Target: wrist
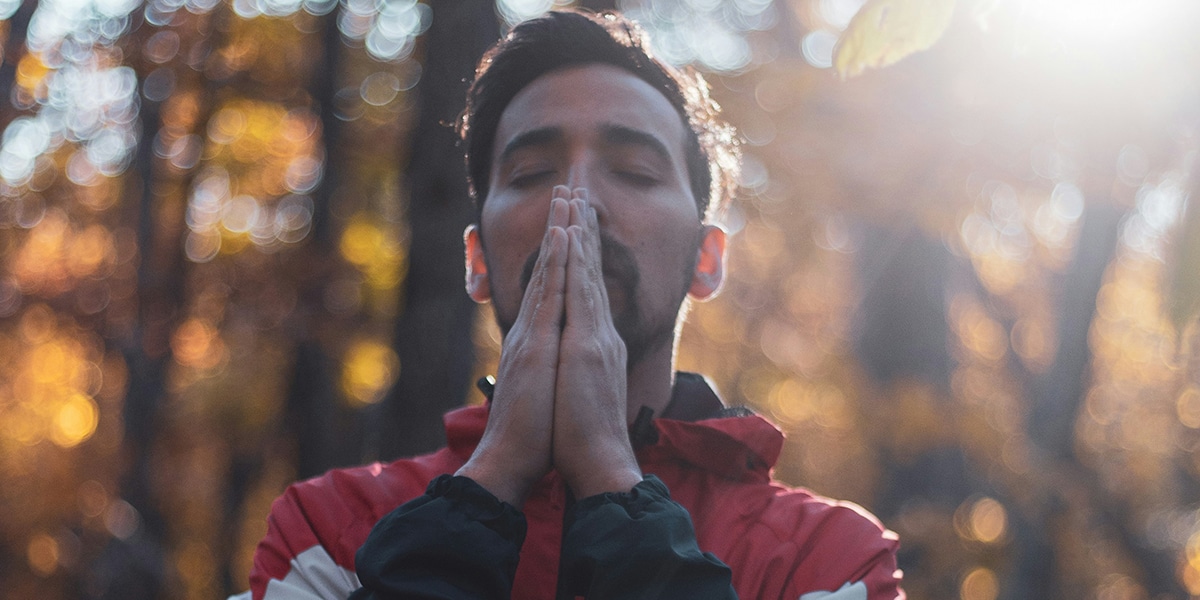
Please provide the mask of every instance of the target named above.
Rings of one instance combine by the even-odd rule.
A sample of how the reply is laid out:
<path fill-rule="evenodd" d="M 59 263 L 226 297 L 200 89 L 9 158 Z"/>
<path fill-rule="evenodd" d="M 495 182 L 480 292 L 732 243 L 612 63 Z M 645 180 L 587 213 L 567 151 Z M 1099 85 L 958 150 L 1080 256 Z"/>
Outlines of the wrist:
<path fill-rule="evenodd" d="M 597 471 L 568 484 L 576 497 L 580 499 L 607 493 L 628 493 L 639 483 L 643 480 L 643 475 L 639 468 L 635 467 L 609 471 Z"/>
<path fill-rule="evenodd" d="M 566 465 L 557 465 L 568 485 L 578 499 L 611 492 L 628 492 L 644 478 L 632 449 L 627 442 L 578 455 Z"/>
<path fill-rule="evenodd" d="M 502 469 L 490 468 L 472 458 L 457 471 L 455 475 L 469 478 L 500 500 L 513 506 L 520 510 L 532 487 L 536 480 L 532 480 L 526 477 L 518 477 Z"/>

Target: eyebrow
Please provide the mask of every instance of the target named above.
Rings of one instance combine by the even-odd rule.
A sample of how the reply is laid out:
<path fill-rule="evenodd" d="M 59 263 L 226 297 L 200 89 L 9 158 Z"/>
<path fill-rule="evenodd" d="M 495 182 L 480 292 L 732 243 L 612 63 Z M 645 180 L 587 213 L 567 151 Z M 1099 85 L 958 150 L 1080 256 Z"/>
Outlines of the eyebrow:
<path fill-rule="evenodd" d="M 524 148 L 547 145 L 561 140 L 566 136 L 562 128 L 552 126 L 534 129 L 520 133 L 510 140 L 505 146 L 500 155 L 498 164 L 502 164 L 518 151 Z"/>
<path fill-rule="evenodd" d="M 671 158 L 667 145 L 656 136 L 648 132 L 621 125 L 609 123 L 601 126 L 601 136 L 606 144 L 639 146 L 649 150 L 664 160 L 669 162 Z M 515 153 L 526 148 L 549 145 L 562 140 L 565 136 L 564 129 L 556 126 L 549 126 L 525 131 L 515 136 L 506 144 L 499 157 L 499 164 L 503 164 Z"/>
<path fill-rule="evenodd" d="M 665 161 L 671 161 L 671 155 L 666 144 L 653 134 L 640 130 L 616 124 L 604 124 L 602 128 L 602 137 L 607 144 L 616 145 L 630 145 L 639 146 L 649 150 Z"/>

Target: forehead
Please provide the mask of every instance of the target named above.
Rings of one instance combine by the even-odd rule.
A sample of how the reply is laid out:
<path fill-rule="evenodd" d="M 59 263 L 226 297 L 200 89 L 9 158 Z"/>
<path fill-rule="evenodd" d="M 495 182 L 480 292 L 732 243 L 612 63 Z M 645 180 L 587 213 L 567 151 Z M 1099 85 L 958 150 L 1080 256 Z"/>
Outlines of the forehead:
<path fill-rule="evenodd" d="M 550 72 L 536 79 L 520 91 L 505 108 L 498 125 L 492 151 L 493 158 L 514 137 L 530 130 L 551 127 L 560 128 L 569 135 L 584 135 L 602 130 L 603 125 L 615 124 L 640 130 L 658 137 L 668 148 L 675 159 L 682 160 L 685 133 L 683 120 L 664 95 L 649 84 L 623 69 L 611 65 L 595 64 Z"/>

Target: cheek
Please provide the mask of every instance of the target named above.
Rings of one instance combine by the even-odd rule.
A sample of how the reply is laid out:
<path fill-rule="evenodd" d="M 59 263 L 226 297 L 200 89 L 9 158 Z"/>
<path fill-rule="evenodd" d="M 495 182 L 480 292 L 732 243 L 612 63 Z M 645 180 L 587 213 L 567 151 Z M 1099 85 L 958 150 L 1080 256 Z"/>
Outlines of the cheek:
<path fill-rule="evenodd" d="M 531 238 L 535 238 L 539 241 L 544 233 L 549 207 L 549 198 L 544 202 L 521 198 L 506 194 L 494 199 L 488 198 L 481 215 L 481 227 L 484 235 L 488 242 L 496 242 L 501 244 L 524 243 Z"/>
<path fill-rule="evenodd" d="M 522 268 L 529 255 L 537 251 L 544 236 L 549 203 L 515 203 L 506 198 L 498 198 L 494 205 L 492 199 L 488 200 L 481 215 L 481 236 L 490 267 L 497 272 L 492 273 L 492 286 L 516 285 Z"/>
<path fill-rule="evenodd" d="M 641 214 L 630 220 L 630 225 L 635 234 L 634 240 L 644 240 L 651 246 L 660 245 L 664 250 L 693 245 L 701 225 L 694 204 L 686 204 L 691 201 L 683 198 L 676 198 L 669 202 L 648 203 L 642 207 Z"/>
<path fill-rule="evenodd" d="M 638 254 L 643 257 L 641 268 L 651 281 L 672 282 L 681 277 L 681 273 L 689 274 L 694 267 L 701 229 L 699 219 L 693 214 L 680 211 L 669 218 L 653 220 L 648 219 L 640 223 L 637 230 L 630 239 L 637 240 Z"/>

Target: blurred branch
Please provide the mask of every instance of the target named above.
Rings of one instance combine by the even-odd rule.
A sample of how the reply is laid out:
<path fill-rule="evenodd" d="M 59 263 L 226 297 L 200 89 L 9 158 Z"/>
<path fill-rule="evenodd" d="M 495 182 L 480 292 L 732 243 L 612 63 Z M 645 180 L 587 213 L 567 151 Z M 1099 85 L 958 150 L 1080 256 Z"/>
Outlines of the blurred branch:
<path fill-rule="evenodd" d="M 313 195 L 312 240 L 318 247 L 318 251 L 325 254 L 331 246 L 331 205 L 339 180 L 340 171 L 334 163 L 336 152 L 342 136 L 342 122 L 336 115 L 335 97 L 339 86 L 338 77 L 343 45 L 337 19 L 341 14 L 341 4 L 337 3 L 332 11 L 321 18 L 321 37 L 323 60 L 318 63 L 312 85 L 313 95 L 318 105 L 324 151 L 324 172 L 320 183 Z"/>
<path fill-rule="evenodd" d="M 1168 301 L 1169 313 L 1181 341 L 1188 327 L 1200 314 L 1200 185 L 1194 182 L 1192 195 L 1190 201 L 1186 203 L 1186 211 L 1173 238 L 1174 251 Z M 1200 181 L 1200 172 L 1192 174 L 1195 181 Z M 1200 160 L 1196 165 L 1200 169 Z"/>

